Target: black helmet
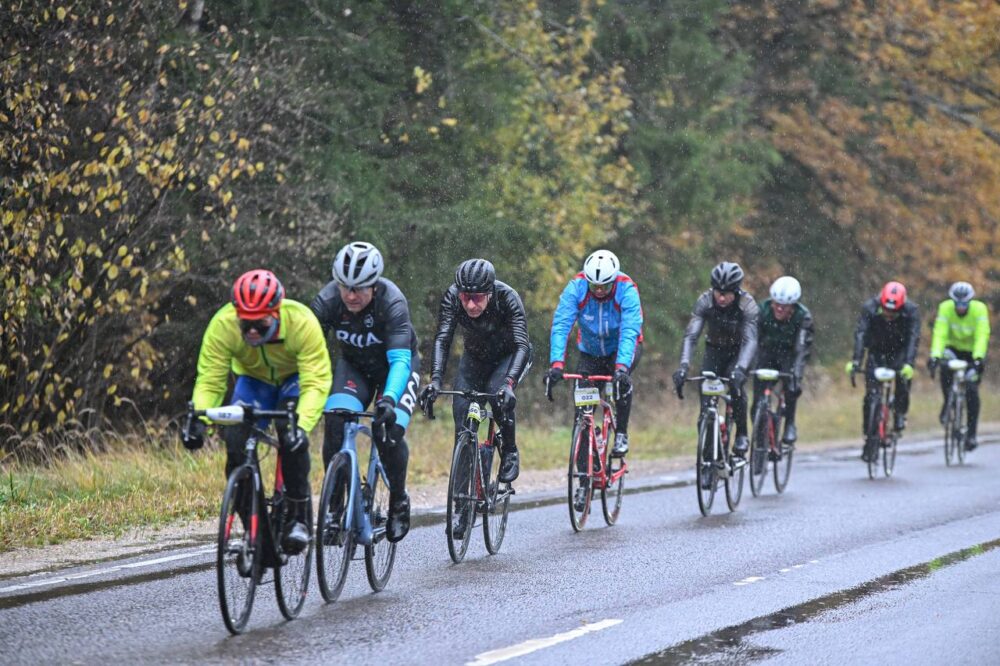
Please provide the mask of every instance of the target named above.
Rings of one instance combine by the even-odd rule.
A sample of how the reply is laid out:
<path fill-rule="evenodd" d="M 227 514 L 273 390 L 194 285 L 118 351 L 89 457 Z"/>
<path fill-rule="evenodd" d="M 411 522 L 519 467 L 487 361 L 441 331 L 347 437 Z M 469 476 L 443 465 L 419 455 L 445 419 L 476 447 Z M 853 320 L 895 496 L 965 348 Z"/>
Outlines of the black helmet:
<path fill-rule="evenodd" d="M 479 258 L 465 260 L 458 267 L 455 274 L 455 284 L 460 292 L 482 293 L 492 291 L 496 277 L 493 264 L 487 260 Z"/>
<path fill-rule="evenodd" d="M 736 291 L 740 288 L 744 275 L 742 268 L 738 264 L 731 262 L 722 262 L 713 268 L 711 275 L 711 284 L 712 288 L 725 292 Z"/>

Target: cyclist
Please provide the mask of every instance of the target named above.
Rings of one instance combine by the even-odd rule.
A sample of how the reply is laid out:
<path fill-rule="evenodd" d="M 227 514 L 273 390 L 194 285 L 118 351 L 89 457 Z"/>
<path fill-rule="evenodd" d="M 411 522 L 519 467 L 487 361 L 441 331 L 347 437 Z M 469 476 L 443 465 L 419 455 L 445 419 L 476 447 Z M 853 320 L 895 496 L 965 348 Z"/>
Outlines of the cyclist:
<path fill-rule="evenodd" d="M 982 300 L 974 300 L 975 291 L 969 282 L 955 282 L 949 290 L 949 298 L 939 304 L 933 330 L 928 368 L 933 376 L 946 350 L 951 352 L 955 357 L 967 361 L 975 371 L 975 379 L 966 383 L 966 396 L 968 408 L 968 435 L 966 439 L 966 450 L 974 450 L 978 445 L 976 436 L 980 407 L 979 390 L 990 334 L 989 314 L 987 305 Z M 948 396 L 951 386 L 953 372 L 945 364 L 941 369 L 941 386 L 945 401 L 940 414 L 940 421 L 944 422 Z"/>
<path fill-rule="evenodd" d="M 333 280 L 323 287 L 311 305 L 326 335 L 331 333 L 340 353 L 334 368 L 332 387 L 326 407 L 362 411 L 374 400 L 373 439 L 385 468 L 390 488 L 390 499 L 386 535 L 390 542 L 400 541 L 409 530 L 410 504 L 405 486 L 409 452 L 404 433 L 416 405 L 420 360 L 417 350 L 417 338 L 411 322 L 407 300 L 395 284 L 382 276 L 384 261 L 378 249 L 366 242 L 350 242 L 338 251 L 332 265 Z M 323 451 L 324 469 L 343 446 L 344 417 L 332 416 L 326 419 Z"/>
<path fill-rule="evenodd" d="M 785 426 L 783 442 L 790 445 L 797 441 L 797 429 L 795 424 L 796 402 L 801 393 L 802 380 L 806 362 L 809 356 L 814 336 L 814 326 L 811 312 L 800 302 L 801 286 L 798 280 L 791 276 L 784 276 L 777 279 L 770 287 L 770 297 L 759 306 L 757 367 L 772 368 L 792 374 L 792 379 L 784 384 L 785 410 Z M 755 402 L 763 396 L 763 382 L 755 378 L 754 383 Z"/>
<path fill-rule="evenodd" d="M 529 341 L 524 306 L 519 294 L 508 285 L 497 280 L 493 264 L 481 257 L 463 261 L 456 270 L 454 283 L 445 292 L 441 300 L 434 346 L 431 380 L 421 391 L 419 403 L 429 418 L 433 418 L 433 404 L 440 391 L 456 326 L 463 329 L 464 352 L 460 360 L 454 390 L 471 390 L 496 393 L 498 406 L 508 416 L 499 424 L 503 444 L 498 480 L 505 483 L 513 482 L 519 475 L 519 458 L 515 437 L 515 389 L 531 365 L 532 348 Z M 456 395 L 452 408 L 457 439 L 469 406 L 469 401 Z M 461 521 L 453 527 L 453 537 L 463 538 L 467 526 Z M 467 514 L 461 512 L 463 522 Z"/>
<path fill-rule="evenodd" d="M 736 438 L 733 448 L 734 456 L 745 459 L 749 446 L 747 431 L 747 402 L 743 388 L 757 352 L 759 309 L 753 296 L 741 288 L 745 271 L 736 263 L 724 261 L 713 267 L 710 276 L 711 289 L 701 294 L 695 303 L 690 321 L 685 331 L 679 367 L 672 376 L 679 399 L 683 399 L 683 389 L 697 339 L 707 324 L 706 343 L 702 369 L 730 379 L 730 392 L 736 429 Z"/>
<path fill-rule="evenodd" d="M 564 288 L 555 311 L 550 336 L 550 367 L 545 377 L 551 382 L 562 381 L 568 339 L 574 324 L 578 325 L 577 344 L 580 355 L 576 373 L 613 375 L 615 387 L 615 407 L 617 431 L 611 455 L 622 457 L 628 452 L 628 426 L 633 389 L 631 375 L 641 358 L 643 338 L 642 332 L 643 316 L 637 284 L 621 270 L 619 259 L 611 251 L 601 249 L 588 256 L 581 271 Z"/>
<path fill-rule="evenodd" d="M 909 392 L 920 336 L 920 317 L 918 307 L 908 300 L 905 286 L 897 281 L 890 281 L 884 285 L 879 295 L 871 298 L 863 304 L 856 326 L 853 358 L 844 368 L 849 375 L 860 370 L 864 351 L 869 350 L 865 369 L 866 379 L 866 392 L 863 404 L 863 432 L 866 438 L 869 431 L 869 412 L 879 386 L 874 373 L 876 367 L 887 367 L 897 370 L 894 429 L 898 432 L 905 428 L 909 401 Z M 876 440 L 866 441 L 861 458 L 867 462 L 875 452 Z"/>
<path fill-rule="evenodd" d="M 225 396 L 230 372 L 237 376 L 229 404 L 251 405 L 258 409 L 273 410 L 291 401 L 296 402 L 297 423 L 294 432 L 287 427 L 280 429 L 281 465 L 288 500 L 295 513 L 284 546 L 294 553 L 308 546 L 309 532 L 306 524 L 310 466 L 308 433 L 320 420 L 331 378 L 331 363 L 319 323 L 311 310 L 302 303 L 285 298 L 283 286 L 271 271 L 258 269 L 242 274 L 234 284 L 232 302 L 218 309 L 205 331 L 199 356 L 192 402 L 197 410 L 220 406 Z M 241 463 L 243 448 L 250 433 L 248 425 L 222 426 L 221 431 L 227 447 L 226 477 Z M 187 424 L 182 434 L 183 445 L 191 451 L 202 447 L 206 431 L 206 422 L 196 419 Z"/>

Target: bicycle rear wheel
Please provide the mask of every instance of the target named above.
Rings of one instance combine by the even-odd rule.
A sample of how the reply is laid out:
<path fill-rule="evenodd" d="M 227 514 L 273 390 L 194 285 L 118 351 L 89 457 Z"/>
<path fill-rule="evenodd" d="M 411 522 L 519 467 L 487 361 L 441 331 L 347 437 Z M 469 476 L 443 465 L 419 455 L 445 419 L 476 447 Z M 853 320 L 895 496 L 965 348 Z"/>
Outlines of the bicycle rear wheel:
<path fill-rule="evenodd" d="M 321 594 L 325 602 L 334 602 L 339 596 L 345 583 L 347 571 L 355 549 L 354 536 L 348 511 L 348 500 L 351 494 L 351 467 L 350 460 L 346 454 L 338 453 L 330 462 L 324 477 L 319 506 L 319 516 L 316 530 L 317 554 L 317 577 Z"/>
<path fill-rule="evenodd" d="M 475 482 L 475 456 L 478 445 L 467 431 L 460 434 L 454 450 L 447 497 L 447 514 L 446 533 L 449 553 L 454 563 L 460 563 L 466 555 L 474 525 L 476 501 Z"/>
<path fill-rule="evenodd" d="M 261 538 L 256 528 L 262 523 L 258 496 L 255 491 L 254 476 L 250 466 L 240 466 L 230 475 L 223 497 L 219 523 L 217 549 L 217 572 L 218 594 L 222 616 L 228 630 L 235 635 L 243 631 L 250 616 L 261 571 Z"/>
<path fill-rule="evenodd" d="M 698 450 L 696 456 L 696 487 L 698 494 L 698 502 L 700 511 L 703 516 L 708 516 L 711 512 L 718 481 L 718 471 L 715 465 L 713 450 L 716 424 L 713 419 L 707 417 L 702 419 L 699 427 Z"/>
<path fill-rule="evenodd" d="M 965 417 L 964 410 L 964 399 L 956 399 L 954 430 L 955 435 L 953 437 L 954 447 L 957 453 L 958 463 L 963 466 L 965 459 L 966 449 L 965 449 L 967 433 L 963 425 Z"/>
<path fill-rule="evenodd" d="M 368 581 L 373 591 L 378 592 L 384 588 L 390 577 L 395 558 L 396 544 L 388 540 L 386 532 L 390 499 L 389 487 L 383 476 L 383 472 L 380 468 L 371 480 L 371 487 L 366 483 L 365 493 L 368 518 L 373 530 L 372 542 L 365 547 L 365 564 Z"/>
<path fill-rule="evenodd" d="M 313 549 L 312 528 L 312 502 L 311 497 L 307 500 L 305 524 L 310 532 L 310 539 L 305 550 L 295 554 L 281 553 L 279 562 L 275 568 L 275 588 L 279 610 L 286 619 L 293 620 L 299 615 L 304 605 L 308 590 L 311 571 Z M 295 515 L 286 513 L 282 522 L 277 520 L 278 516 L 272 514 L 271 524 L 278 526 L 274 535 L 275 543 L 280 543 L 283 532 L 282 526 L 295 519 Z M 286 511 L 286 507 L 280 505 L 275 507 L 272 513 L 277 514 L 282 511 Z M 286 497 L 283 504 L 288 502 Z"/>
<path fill-rule="evenodd" d="M 483 469 L 487 476 L 487 481 L 484 485 L 485 494 L 483 526 L 484 540 L 487 551 L 491 554 L 496 554 L 499 550 L 505 535 L 508 517 L 511 491 L 510 483 L 499 483 L 498 477 L 501 463 L 501 456 L 492 447 L 487 449 L 489 466 L 486 460 L 483 461 Z"/>
<path fill-rule="evenodd" d="M 754 420 L 749 458 L 750 462 L 750 488 L 753 496 L 756 497 L 760 495 L 767 472 L 768 455 L 770 447 L 770 438 L 772 434 L 770 428 L 773 422 L 769 417 L 769 413 L 764 402 L 759 402 Z"/>
<path fill-rule="evenodd" d="M 624 458 L 613 456 L 612 450 L 616 434 L 613 424 L 604 435 L 606 444 L 605 451 L 604 471 L 606 475 L 604 486 L 601 490 L 602 511 L 607 525 L 614 525 L 620 513 L 623 497 L 625 474 L 621 472 L 624 466 Z M 619 474 L 617 481 L 612 480 L 615 474 Z"/>
<path fill-rule="evenodd" d="M 590 510 L 593 497 L 593 486 L 592 482 L 593 474 L 591 458 L 589 454 L 591 432 L 589 428 L 584 427 L 582 418 L 578 418 L 574 426 L 569 458 L 568 475 L 568 504 L 571 524 L 575 532 L 582 530 L 586 523 Z M 583 500 L 582 505 L 576 501 L 578 492 Z M 582 470 L 578 466 L 578 459 L 581 460 Z"/>
<path fill-rule="evenodd" d="M 944 435 L 944 452 L 946 465 L 950 466 L 955 463 L 956 453 L 956 437 L 957 433 L 955 413 L 955 394 L 950 392 L 947 400 L 947 404 L 945 410 Z"/>

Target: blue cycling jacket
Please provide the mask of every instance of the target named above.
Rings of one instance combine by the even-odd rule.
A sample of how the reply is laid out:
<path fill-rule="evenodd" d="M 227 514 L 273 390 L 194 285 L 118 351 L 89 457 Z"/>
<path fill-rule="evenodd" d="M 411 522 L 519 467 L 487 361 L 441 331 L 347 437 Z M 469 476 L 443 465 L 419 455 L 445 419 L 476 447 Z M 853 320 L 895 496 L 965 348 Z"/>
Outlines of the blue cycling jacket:
<path fill-rule="evenodd" d="M 564 363 L 568 339 L 574 325 L 578 323 L 577 345 L 580 352 L 599 357 L 616 356 L 615 364 L 631 367 L 634 357 L 637 343 L 643 341 L 642 331 L 643 317 L 638 288 L 631 278 L 623 273 L 618 275 L 611 295 L 600 301 L 591 294 L 583 272 L 576 275 L 563 290 L 553 318 L 550 342 L 550 363 Z"/>

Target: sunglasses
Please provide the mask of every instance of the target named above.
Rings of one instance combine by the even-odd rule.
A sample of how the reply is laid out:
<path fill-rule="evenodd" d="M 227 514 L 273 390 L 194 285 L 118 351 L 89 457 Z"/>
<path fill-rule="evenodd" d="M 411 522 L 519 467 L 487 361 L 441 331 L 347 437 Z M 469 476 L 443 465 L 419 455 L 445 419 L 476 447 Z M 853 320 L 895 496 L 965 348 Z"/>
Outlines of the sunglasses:
<path fill-rule="evenodd" d="M 265 318 L 252 320 L 240 319 L 240 328 L 243 334 L 246 335 L 255 330 L 259 335 L 264 336 L 270 329 L 273 323 L 273 319 L 269 317 L 265 317 Z"/>
<path fill-rule="evenodd" d="M 469 304 L 471 303 L 480 306 L 484 305 L 487 301 L 489 297 L 489 293 L 481 293 L 459 292 L 459 298 L 463 304 Z"/>

